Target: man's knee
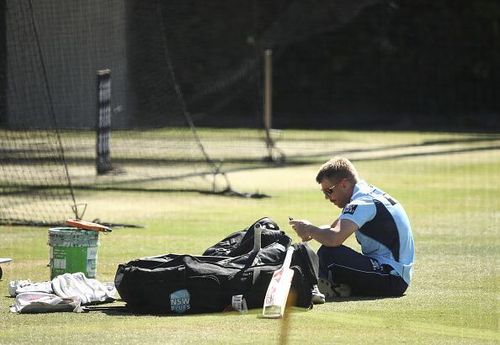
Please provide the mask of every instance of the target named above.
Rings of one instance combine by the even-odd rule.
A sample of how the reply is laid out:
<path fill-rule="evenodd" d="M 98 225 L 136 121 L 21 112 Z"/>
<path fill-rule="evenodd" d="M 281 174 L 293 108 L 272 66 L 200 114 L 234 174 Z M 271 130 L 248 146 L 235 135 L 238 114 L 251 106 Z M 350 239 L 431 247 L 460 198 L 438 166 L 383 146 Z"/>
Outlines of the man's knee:
<path fill-rule="evenodd" d="M 317 253 L 319 258 L 320 264 L 321 262 L 325 263 L 330 264 L 337 261 L 342 258 L 345 257 L 346 253 L 349 249 L 345 246 L 342 245 L 337 247 L 332 247 L 322 246 L 319 248 Z"/>
<path fill-rule="evenodd" d="M 343 252 L 345 256 L 345 249 L 348 248 L 344 246 L 334 247 L 321 246 L 318 250 L 317 253 L 319 260 L 319 276 L 323 278 L 328 278 L 331 274 L 330 270 L 333 264 L 335 264 L 342 260 Z"/>

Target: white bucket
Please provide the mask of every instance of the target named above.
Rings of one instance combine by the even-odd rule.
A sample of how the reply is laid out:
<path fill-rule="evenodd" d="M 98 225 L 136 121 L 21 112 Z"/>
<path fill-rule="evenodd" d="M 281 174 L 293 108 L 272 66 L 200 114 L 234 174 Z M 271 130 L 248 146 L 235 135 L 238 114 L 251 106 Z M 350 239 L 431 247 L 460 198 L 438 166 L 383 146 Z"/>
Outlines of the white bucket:
<path fill-rule="evenodd" d="M 51 279 L 59 275 L 66 273 L 70 273 L 83 272 L 87 278 L 95 278 L 96 274 L 97 264 L 98 232 L 82 230 L 70 227 L 49 228 L 49 237 L 48 244 L 50 247 L 50 259 Z"/>

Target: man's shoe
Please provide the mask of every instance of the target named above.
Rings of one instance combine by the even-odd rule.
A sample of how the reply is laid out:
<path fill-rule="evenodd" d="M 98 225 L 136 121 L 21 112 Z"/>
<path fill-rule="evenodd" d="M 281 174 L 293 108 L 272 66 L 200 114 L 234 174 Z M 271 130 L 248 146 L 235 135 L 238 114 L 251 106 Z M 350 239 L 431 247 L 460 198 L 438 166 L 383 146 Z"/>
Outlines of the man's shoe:
<path fill-rule="evenodd" d="M 314 285 L 312 291 L 312 303 L 315 304 L 324 304 L 326 301 L 325 295 L 321 293 L 318 287 L 318 285 Z"/>
<path fill-rule="evenodd" d="M 351 294 L 351 289 L 349 285 L 345 284 L 332 284 L 329 280 L 322 278 L 318 278 L 318 287 L 320 292 L 324 295 L 326 299 L 331 299 L 337 297 L 349 297 Z"/>

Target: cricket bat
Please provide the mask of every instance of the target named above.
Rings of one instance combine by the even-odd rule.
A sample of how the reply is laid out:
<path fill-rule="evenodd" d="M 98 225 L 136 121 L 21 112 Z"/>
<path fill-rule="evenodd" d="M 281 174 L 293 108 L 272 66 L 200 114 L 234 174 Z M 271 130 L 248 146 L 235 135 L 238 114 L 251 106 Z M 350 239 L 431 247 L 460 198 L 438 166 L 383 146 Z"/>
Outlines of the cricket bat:
<path fill-rule="evenodd" d="M 253 252 L 257 253 L 261 248 L 261 240 L 262 228 L 260 224 L 258 223 L 254 225 L 254 244 L 252 252 Z"/>
<path fill-rule="evenodd" d="M 72 226 L 81 229 L 100 232 L 111 232 L 112 230 L 111 228 L 97 223 L 91 222 L 86 221 L 78 219 L 67 219 L 66 221 L 66 225 Z"/>
<path fill-rule="evenodd" d="M 251 266 L 255 266 L 259 264 L 260 260 L 258 257 L 258 253 L 261 249 L 261 240 L 262 228 L 261 226 L 258 222 L 254 227 L 254 245 L 252 250 L 252 254 L 255 255 Z M 255 282 L 258 276 L 259 268 L 256 268 L 253 277 L 253 282 L 255 285 Z"/>
<path fill-rule="evenodd" d="M 0 264 L 11 262 L 13 260 L 10 258 L 0 258 Z M 1 266 L 0 269 L 0 279 L 2 278 L 3 272 Z"/>
<path fill-rule="evenodd" d="M 294 249 L 291 245 L 287 251 L 282 267 L 274 272 L 267 290 L 264 301 L 262 317 L 267 318 L 282 318 L 284 314 L 287 300 L 289 294 L 291 283 L 293 278 L 294 272 L 290 267 Z"/>

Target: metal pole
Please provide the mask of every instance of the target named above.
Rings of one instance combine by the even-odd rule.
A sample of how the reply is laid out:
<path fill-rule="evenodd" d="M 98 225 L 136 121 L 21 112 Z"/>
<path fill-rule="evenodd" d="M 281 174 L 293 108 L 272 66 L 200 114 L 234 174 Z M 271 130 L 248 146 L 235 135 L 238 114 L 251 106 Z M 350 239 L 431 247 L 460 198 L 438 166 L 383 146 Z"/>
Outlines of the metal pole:
<path fill-rule="evenodd" d="M 264 125 L 266 133 L 266 145 L 268 149 L 269 153 L 269 157 L 272 158 L 272 151 L 274 144 L 271 137 L 272 119 L 272 49 L 266 49 L 264 53 Z"/>
<path fill-rule="evenodd" d="M 96 166 L 97 174 L 100 175 L 108 173 L 112 170 L 110 146 L 111 132 L 111 71 L 107 69 L 97 71 L 97 113 L 96 130 L 97 134 L 96 149 Z"/>

